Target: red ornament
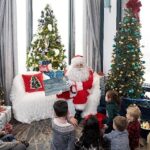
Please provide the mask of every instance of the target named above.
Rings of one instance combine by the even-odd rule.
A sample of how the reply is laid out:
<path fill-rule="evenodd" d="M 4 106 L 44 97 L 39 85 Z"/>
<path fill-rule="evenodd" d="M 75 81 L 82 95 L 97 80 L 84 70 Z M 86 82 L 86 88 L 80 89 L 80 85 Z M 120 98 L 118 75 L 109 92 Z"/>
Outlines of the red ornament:
<path fill-rule="evenodd" d="M 139 19 L 139 16 L 140 8 L 142 5 L 140 1 L 138 0 L 129 0 L 127 4 L 126 5 L 127 8 L 131 9 L 137 19 Z"/>

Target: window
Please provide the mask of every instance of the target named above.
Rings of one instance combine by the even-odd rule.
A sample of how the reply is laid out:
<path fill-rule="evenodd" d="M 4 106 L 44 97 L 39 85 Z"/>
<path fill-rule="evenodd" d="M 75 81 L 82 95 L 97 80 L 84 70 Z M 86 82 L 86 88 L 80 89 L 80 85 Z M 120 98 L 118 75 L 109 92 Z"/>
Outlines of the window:
<path fill-rule="evenodd" d="M 143 59 L 146 63 L 145 64 L 146 70 L 145 68 L 145 73 L 144 77 L 146 81 L 144 82 L 149 83 L 150 83 L 150 23 L 148 19 L 149 10 L 150 2 L 150 1 L 142 1 L 142 5 L 140 15 L 140 19 L 142 27 L 141 29 L 141 33 L 142 37 L 141 44 L 145 46 L 144 47 L 142 50 L 143 54 Z"/>
<path fill-rule="evenodd" d="M 66 50 L 66 55 L 68 58 L 68 24 L 69 26 L 68 20 L 69 14 L 68 16 L 69 8 L 69 0 L 62 0 L 64 1 L 56 0 L 33 0 L 33 5 L 32 3 L 33 9 L 33 34 L 36 34 L 37 29 L 38 25 L 38 20 L 40 17 L 41 16 L 41 12 L 47 4 L 49 4 L 54 12 L 54 14 L 56 18 L 58 23 L 57 25 L 60 37 L 61 37 L 61 41 L 64 46 Z M 17 25 L 18 51 L 18 72 L 21 73 L 26 71 L 26 49 L 27 51 L 26 44 L 26 0 L 17 0 Z"/>
<path fill-rule="evenodd" d="M 78 1 L 76 1 L 78 0 L 74 1 L 75 15 L 75 55 L 83 55 L 83 2 L 82 0 Z"/>
<path fill-rule="evenodd" d="M 33 34 L 35 34 L 37 29 L 38 23 L 38 19 L 39 19 L 41 15 L 41 11 L 45 8 L 46 4 L 49 4 L 54 12 L 55 17 L 58 23 L 57 25 L 59 33 L 61 37 L 62 41 L 61 41 L 64 45 L 66 50 L 68 50 L 68 11 L 69 13 L 68 6 L 69 6 L 68 1 L 70 0 L 62 0 L 64 1 L 56 0 L 33 0 Z M 68 54 L 67 51 L 66 54 Z"/>
<path fill-rule="evenodd" d="M 17 1 L 16 5 L 17 3 L 17 36 L 18 42 L 17 40 L 18 48 L 18 72 L 21 73 L 26 71 L 26 0 L 17 0 L 16 3 Z"/>

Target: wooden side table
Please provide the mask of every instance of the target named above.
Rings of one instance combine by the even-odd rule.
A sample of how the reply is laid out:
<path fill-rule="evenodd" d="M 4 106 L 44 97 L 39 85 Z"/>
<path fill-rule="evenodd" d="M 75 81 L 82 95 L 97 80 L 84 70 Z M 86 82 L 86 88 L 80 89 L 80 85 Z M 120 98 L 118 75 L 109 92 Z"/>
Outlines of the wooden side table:
<path fill-rule="evenodd" d="M 0 106 L 2 107 L 6 110 L 0 112 L 0 130 L 4 128 L 5 124 L 9 122 L 11 119 L 11 106 Z"/>

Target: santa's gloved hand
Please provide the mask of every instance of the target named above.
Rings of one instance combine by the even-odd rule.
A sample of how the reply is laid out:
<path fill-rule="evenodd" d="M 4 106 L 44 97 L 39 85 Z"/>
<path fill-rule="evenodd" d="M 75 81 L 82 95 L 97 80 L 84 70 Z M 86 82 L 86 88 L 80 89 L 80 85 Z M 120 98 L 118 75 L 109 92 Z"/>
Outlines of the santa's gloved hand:
<path fill-rule="evenodd" d="M 57 93 L 59 95 L 61 95 L 63 93 L 62 90 Z"/>
<path fill-rule="evenodd" d="M 68 80 L 67 82 L 66 80 L 66 84 L 70 87 L 73 85 L 75 85 L 75 82 L 74 82 L 70 80 Z"/>

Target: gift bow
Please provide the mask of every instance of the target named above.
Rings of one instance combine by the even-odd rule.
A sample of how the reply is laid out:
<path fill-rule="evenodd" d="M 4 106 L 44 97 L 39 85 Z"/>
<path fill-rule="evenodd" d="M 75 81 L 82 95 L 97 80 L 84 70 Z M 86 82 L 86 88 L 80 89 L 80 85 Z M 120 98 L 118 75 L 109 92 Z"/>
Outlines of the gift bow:
<path fill-rule="evenodd" d="M 137 19 L 139 19 L 139 16 L 140 8 L 142 5 L 140 1 L 138 0 L 129 0 L 127 4 L 126 5 L 127 8 L 131 9 Z"/>

